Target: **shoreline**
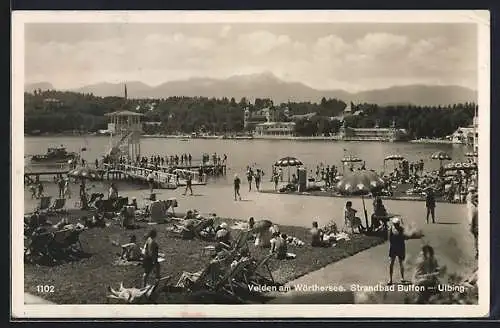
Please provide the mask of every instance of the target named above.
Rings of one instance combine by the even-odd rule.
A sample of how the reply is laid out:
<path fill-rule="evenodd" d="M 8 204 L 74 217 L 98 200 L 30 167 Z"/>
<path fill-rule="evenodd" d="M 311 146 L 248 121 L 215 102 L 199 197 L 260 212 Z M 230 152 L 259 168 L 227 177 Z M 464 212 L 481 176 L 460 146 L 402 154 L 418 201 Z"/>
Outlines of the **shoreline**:
<path fill-rule="evenodd" d="M 438 144 L 461 145 L 467 145 L 465 144 L 455 143 L 449 140 L 433 139 L 396 140 L 369 139 L 357 138 L 343 139 L 337 136 L 245 136 L 225 137 L 221 135 L 214 135 L 195 137 L 194 138 L 189 135 L 172 135 L 156 134 L 152 135 L 144 134 L 140 136 L 146 139 L 185 139 L 182 141 L 199 140 L 265 140 L 288 141 L 321 141 L 344 142 L 368 142 L 401 143 L 424 144 Z M 24 137 L 34 138 L 38 137 L 42 138 L 59 137 L 109 137 L 109 135 L 105 134 L 84 133 L 80 134 L 70 133 L 51 133 L 37 135 L 25 134 Z"/>

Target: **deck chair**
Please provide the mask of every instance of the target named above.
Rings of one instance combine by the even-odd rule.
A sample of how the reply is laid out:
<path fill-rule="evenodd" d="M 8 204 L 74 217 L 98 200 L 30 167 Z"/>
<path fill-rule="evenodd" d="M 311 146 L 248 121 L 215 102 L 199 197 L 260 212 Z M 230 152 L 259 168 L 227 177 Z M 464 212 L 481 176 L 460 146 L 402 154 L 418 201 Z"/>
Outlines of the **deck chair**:
<path fill-rule="evenodd" d="M 175 215 L 175 208 L 178 207 L 178 202 L 176 198 L 175 197 L 171 197 L 164 201 L 165 205 L 165 212 L 167 213 L 170 208 L 171 210 L 173 215 Z"/>
<path fill-rule="evenodd" d="M 257 261 L 253 261 L 251 265 L 246 269 L 245 275 L 247 279 L 247 283 L 250 283 L 258 285 L 261 284 L 260 280 L 264 279 L 269 280 L 274 285 L 275 281 L 271 271 L 268 264 L 270 259 L 273 257 L 273 254 L 269 254 Z M 267 278 L 265 274 L 269 275 Z"/>
<path fill-rule="evenodd" d="M 124 206 L 127 206 L 129 202 L 128 197 L 121 197 L 113 201 L 113 211 L 117 211 L 121 210 Z"/>
<path fill-rule="evenodd" d="M 251 231 L 246 230 L 248 231 L 241 231 L 237 238 L 232 241 L 230 245 L 224 243 L 220 243 L 230 252 L 237 253 L 241 253 L 243 250 L 248 251 L 248 240 L 251 233 Z"/>
<path fill-rule="evenodd" d="M 49 232 L 45 232 L 41 233 L 36 233 L 32 234 L 29 238 L 29 243 L 25 250 L 24 257 L 33 262 L 36 258 L 45 257 L 51 257 L 51 252 L 50 254 L 49 246 L 53 241 L 53 234 Z"/>
<path fill-rule="evenodd" d="M 48 213 L 62 213 L 65 211 L 64 208 L 66 203 L 66 199 L 64 198 L 57 198 L 57 200 L 56 198 L 50 207 L 49 206 Z"/>
<path fill-rule="evenodd" d="M 40 200 L 39 204 L 36 209 L 39 211 L 47 211 L 49 208 L 51 204 L 51 201 L 52 197 L 50 196 L 44 196 L 40 198 Z"/>
<path fill-rule="evenodd" d="M 196 291 L 205 289 L 210 290 L 214 288 L 219 279 L 221 267 L 221 261 L 213 260 L 202 270 L 198 272 L 184 272 L 179 279 L 175 286 L 177 288 L 182 288 L 188 291 Z"/>
<path fill-rule="evenodd" d="M 249 258 L 241 258 L 237 263 L 237 264 L 230 268 L 226 273 L 219 281 L 215 286 L 214 291 L 218 292 L 219 291 L 223 290 L 230 293 L 233 296 L 237 296 L 235 291 L 235 287 L 241 287 L 242 283 L 241 279 L 244 274 L 245 269 L 249 266 L 251 262 Z"/>

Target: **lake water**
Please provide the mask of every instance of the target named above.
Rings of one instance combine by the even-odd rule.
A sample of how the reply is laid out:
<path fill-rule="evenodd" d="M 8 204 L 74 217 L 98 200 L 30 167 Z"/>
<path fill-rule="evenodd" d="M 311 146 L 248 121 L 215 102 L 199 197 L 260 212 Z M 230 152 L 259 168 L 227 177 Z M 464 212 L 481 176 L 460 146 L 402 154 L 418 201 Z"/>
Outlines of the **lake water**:
<path fill-rule="evenodd" d="M 446 151 L 456 161 L 466 161 L 465 153 L 472 150 L 464 145 L 438 144 L 428 144 L 377 142 L 308 141 L 272 140 L 234 140 L 212 139 L 191 139 L 184 141 L 179 139 L 159 138 L 142 138 L 141 143 L 141 150 L 144 156 L 149 156 L 153 154 L 170 155 L 185 153 L 191 153 L 193 160 L 199 160 L 204 152 L 211 154 L 216 153 L 222 157 L 226 153 L 228 157 L 228 177 L 232 177 L 232 173 L 244 174 L 247 165 L 253 164 L 269 173 L 274 162 L 279 159 L 286 156 L 294 156 L 301 160 L 309 170 L 314 169 L 320 163 L 341 167 L 341 160 L 345 153 L 357 156 L 366 162 L 366 167 L 380 171 L 383 167 L 383 160 L 387 155 L 397 153 L 406 157 L 409 161 L 424 160 L 425 164 L 425 171 L 439 168 L 439 162 L 430 158 L 432 153 L 438 151 Z M 78 152 L 82 147 L 88 148 L 83 154 L 83 158 L 92 163 L 109 149 L 109 137 L 86 136 L 88 137 L 24 137 L 25 155 L 41 154 L 45 153 L 48 147 L 63 145 L 70 151 Z M 388 162 L 387 167 L 392 168 L 395 163 Z M 219 182 L 224 183 L 231 179 L 223 179 Z"/>

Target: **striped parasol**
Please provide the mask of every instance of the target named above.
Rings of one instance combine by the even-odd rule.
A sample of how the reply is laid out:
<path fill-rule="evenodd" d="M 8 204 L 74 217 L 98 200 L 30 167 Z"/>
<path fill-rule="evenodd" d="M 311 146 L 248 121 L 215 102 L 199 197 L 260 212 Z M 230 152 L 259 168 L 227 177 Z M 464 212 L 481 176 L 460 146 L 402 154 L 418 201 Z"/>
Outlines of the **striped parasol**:
<path fill-rule="evenodd" d="M 404 156 L 397 154 L 392 154 L 385 157 L 386 162 L 387 161 L 397 161 L 404 160 L 405 158 Z"/>
<path fill-rule="evenodd" d="M 478 153 L 476 152 L 468 152 L 464 155 L 467 157 L 478 157 Z"/>
<path fill-rule="evenodd" d="M 434 159 L 442 161 L 443 160 L 451 160 L 451 156 L 447 153 L 443 151 L 439 151 L 437 152 L 436 152 L 431 155 L 431 159 Z"/>
<path fill-rule="evenodd" d="M 359 194 L 362 196 L 379 190 L 386 186 L 386 182 L 379 176 L 374 171 L 366 170 L 359 170 L 345 176 L 338 182 L 336 186 L 339 192 L 343 194 Z M 363 205 L 367 227 L 369 226 L 368 221 L 366 209 L 363 196 L 362 199 Z"/>
<path fill-rule="evenodd" d="M 451 156 L 447 153 L 443 151 L 440 151 L 436 152 L 431 155 L 431 159 L 439 160 L 440 162 L 440 167 L 442 167 L 442 161 L 445 160 L 451 160 Z"/>
<path fill-rule="evenodd" d="M 92 169 L 85 167 L 81 167 L 71 170 L 68 174 L 68 176 L 76 178 L 99 179 L 99 175 L 98 172 Z"/>
<path fill-rule="evenodd" d="M 301 161 L 294 157 L 284 157 L 276 162 L 275 165 L 276 166 L 284 167 L 295 166 L 300 166 L 304 164 Z"/>
<path fill-rule="evenodd" d="M 346 163 L 363 162 L 361 161 L 363 160 L 358 157 L 352 155 L 348 155 L 350 156 L 343 157 L 341 161 L 342 163 Z"/>
<path fill-rule="evenodd" d="M 475 163 L 470 163 L 464 162 L 466 163 L 450 163 L 446 165 L 445 165 L 444 169 L 447 170 L 465 170 L 463 171 L 470 170 L 477 170 L 477 164 Z"/>

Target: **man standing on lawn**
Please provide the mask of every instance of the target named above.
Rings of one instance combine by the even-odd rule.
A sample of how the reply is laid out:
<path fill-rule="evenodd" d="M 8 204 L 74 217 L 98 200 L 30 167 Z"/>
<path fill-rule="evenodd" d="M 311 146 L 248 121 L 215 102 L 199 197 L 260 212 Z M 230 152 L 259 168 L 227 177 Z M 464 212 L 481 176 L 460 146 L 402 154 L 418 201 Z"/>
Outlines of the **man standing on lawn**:
<path fill-rule="evenodd" d="M 159 280 L 160 278 L 160 266 L 158 260 L 158 256 L 159 248 L 156 239 L 157 233 L 156 229 L 153 229 L 148 233 L 146 243 L 144 247 L 144 251 L 143 266 L 144 270 L 143 279 L 143 286 L 146 287 L 147 285 L 148 279 L 153 270 L 155 271 L 156 279 Z"/>

